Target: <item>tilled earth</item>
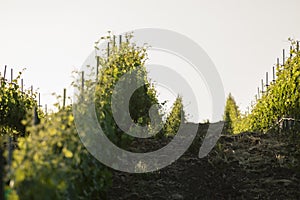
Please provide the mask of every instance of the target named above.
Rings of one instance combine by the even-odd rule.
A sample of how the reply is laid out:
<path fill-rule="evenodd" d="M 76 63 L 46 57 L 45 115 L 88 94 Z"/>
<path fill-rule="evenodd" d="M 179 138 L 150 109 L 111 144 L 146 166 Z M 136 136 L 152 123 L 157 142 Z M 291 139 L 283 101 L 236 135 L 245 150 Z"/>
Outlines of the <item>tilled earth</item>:
<path fill-rule="evenodd" d="M 160 199 L 164 200 L 197 199 L 300 199 L 300 171 L 299 138 L 295 136 L 270 133 L 266 134 L 250 133 L 244 133 L 237 135 L 222 135 L 218 142 L 208 156 L 200 159 L 198 155 L 199 148 L 206 133 L 208 126 L 207 124 L 200 124 L 196 138 L 187 152 L 176 161 L 170 165 L 158 171 L 144 174 L 133 174 L 116 171 L 113 172 L 113 181 L 112 186 L 107 195 L 107 199 L 118 200 L 127 200 Z M 138 144 L 136 151 L 141 151 L 157 149 L 167 144 L 172 138 L 156 140 L 135 141 L 133 147 Z"/>

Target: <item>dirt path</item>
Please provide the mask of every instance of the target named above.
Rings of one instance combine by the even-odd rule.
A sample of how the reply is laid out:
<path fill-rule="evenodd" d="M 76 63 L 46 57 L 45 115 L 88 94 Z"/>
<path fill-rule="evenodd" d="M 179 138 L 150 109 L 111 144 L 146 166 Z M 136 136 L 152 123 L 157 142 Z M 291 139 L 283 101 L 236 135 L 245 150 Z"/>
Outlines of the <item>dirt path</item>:
<path fill-rule="evenodd" d="M 115 171 L 113 175 L 113 184 L 108 193 L 108 199 L 116 200 L 155 199 L 172 199 L 176 200 L 185 199 L 269 199 L 300 199 L 300 169 L 296 170 L 290 166 L 296 165 L 300 166 L 297 160 L 299 156 L 296 154 L 297 146 L 278 137 L 274 134 L 268 134 L 262 135 L 254 133 L 246 133 L 236 136 L 223 136 L 219 139 L 218 143 L 208 156 L 202 159 L 197 158 L 199 148 L 201 143 L 201 137 L 206 131 L 207 125 L 200 125 L 197 138 L 190 149 L 179 159 L 171 165 L 163 169 L 153 173 L 143 174 L 131 174 Z M 163 141 L 159 145 L 166 143 L 168 141 Z"/>

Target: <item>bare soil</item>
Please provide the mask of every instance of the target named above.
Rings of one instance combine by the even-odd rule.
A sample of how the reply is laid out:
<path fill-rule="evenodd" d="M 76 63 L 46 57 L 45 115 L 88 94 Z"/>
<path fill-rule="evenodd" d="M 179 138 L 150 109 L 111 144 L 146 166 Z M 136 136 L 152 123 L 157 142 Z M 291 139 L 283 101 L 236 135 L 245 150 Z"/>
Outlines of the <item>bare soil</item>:
<path fill-rule="evenodd" d="M 143 174 L 133 174 L 116 171 L 113 171 L 113 180 L 111 189 L 107 192 L 107 199 L 118 200 L 161 200 L 178 200 L 185 199 L 189 200 L 198 199 L 300 199 L 300 161 L 299 147 L 300 141 L 298 137 L 291 135 L 284 135 L 276 133 L 261 134 L 257 133 L 244 133 L 237 135 L 222 135 L 214 149 L 207 156 L 202 159 L 198 158 L 198 152 L 201 145 L 203 136 L 205 136 L 208 126 L 207 124 L 200 124 L 196 138 L 188 151 L 179 159 L 172 164 L 156 172 Z M 147 149 L 157 149 L 167 144 L 172 138 L 139 142 L 135 141 L 132 145 L 138 144 Z M 142 147 L 136 147 L 138 152 Z"/>

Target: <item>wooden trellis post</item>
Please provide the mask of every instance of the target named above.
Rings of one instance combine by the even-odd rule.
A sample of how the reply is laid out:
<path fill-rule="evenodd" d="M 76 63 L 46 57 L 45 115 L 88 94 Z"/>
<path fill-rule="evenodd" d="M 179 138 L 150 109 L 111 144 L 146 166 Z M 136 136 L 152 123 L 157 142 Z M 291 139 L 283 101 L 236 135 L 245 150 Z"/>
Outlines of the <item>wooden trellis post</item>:
<path fill-rule="evenodd" d="M 21 91 L 23 94 L 24 90 L 24 86 L 23 79 L 21 79 Z"/>
<path fill-rule="evenodd" d="M 12 145 L 13 139 L 13 135 L 9 136 L 11 135 L 8 135 L 8 162 L 9 170 L 10 170 L 12 159 L 13 148 Z M 11 67 L 11 83 L 13 83 L 13 70 Z"/>
<path fill-rule="evenodd" d="M 122 42 L 122 35 L 119 35 L 119 46 L 121 46 Z"/>
<path fill-rule="evenodd" d="M 110 43 L 108 41 L 107 48 L 107 60 L 109 58 L 110 54 Z"/>
<path fill-rule="evenodd" d="M 113 47 L 117 46 L 116 45 L 116 37 L 117 36 L 113 35 Z"/>
<path fill-rule="evenodd" d="M 6 75 L 7 66 L 5 64 L 4 71 L 4 75 L 3 76 L 5 81 Z"/>
<path fill-rule="evenodd" d="M 11 67 L 11 84 L 13 81 L 13 69 Z"/>
<path fill-rule="evenodd" d="M 33 86 L 31 84 L 31 96 L 33 96 Z"/>
<path fill-rule="evenodd" d="M 285 65 L 285 49 L 283 49 L 283 65 Z"/>
<path fill-rule="evenodd" d="M 266 85 L 267 89 L 269 85 L 268 82 L 268 72 L 266 72 Z"/>
<path fill-rule="evenodd" d="M 273 65 L 273 81 L 275 84 L 275 67 Z"/>
<path fill-rule="evenodd" d="M 66 88 L 64 88 L 63 93 L 63 109 L 65 109 L 66 99 Z"/>

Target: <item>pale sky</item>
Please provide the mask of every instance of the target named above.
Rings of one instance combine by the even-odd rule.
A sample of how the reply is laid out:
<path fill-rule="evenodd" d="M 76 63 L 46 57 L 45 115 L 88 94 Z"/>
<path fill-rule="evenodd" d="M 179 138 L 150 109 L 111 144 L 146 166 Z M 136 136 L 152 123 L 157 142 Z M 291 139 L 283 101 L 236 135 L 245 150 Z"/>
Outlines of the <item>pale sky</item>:
<path fill-rule="evenodd" d="M 31 85 L 38 89 L 42 96 L 42 105 L 56 103 L 51 96 L 52 92 L 62 93 L 64 87 L 71 91 L 70 84 L 72 80 L 71 75 L 72 70 L 79 68 L 92 51 L 94 43 L 97 40 L 109 30 L 116 34 L 140 28 L 162 28 L 172 30 L 187 36 L 198 43 L 207 53 L 214 63 L 222 79 L 226 96 L 230 91 L 243 111 L 249 106 L 257 91 L 261 78 L 265 78 L 265 71 L 271 71 L 277 57 L 281 59 L 282 49 L 289 47 L 288 37 L 300 39 L 300 1 L 296 0 L 242 0 L 211 0 L 207 1 L 195 0 L 176 1 L 172 0 L 154 0 L 148 1 L 140 0 L 72 1 L 66 0 L 38 1 L 28 0 L 24 1 L 6 0 L 0 0 L 0 69 L 3 73 L 4 66 L 13 67 L 15 72 L 25 67 L 27 68 L 23 77 L 27 88 Z M 202 119 L 210 118 L 205 114 Z"/>

